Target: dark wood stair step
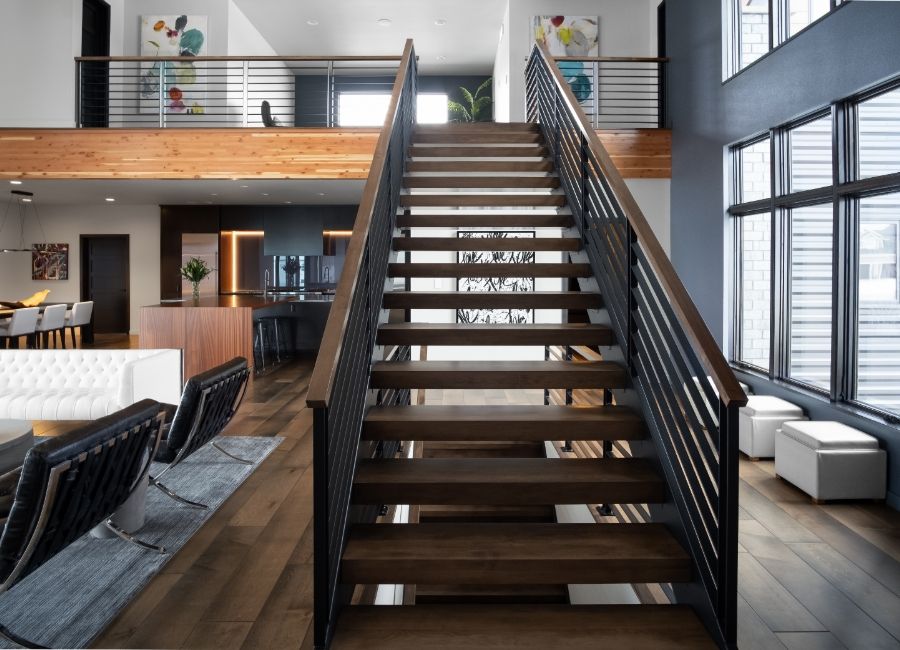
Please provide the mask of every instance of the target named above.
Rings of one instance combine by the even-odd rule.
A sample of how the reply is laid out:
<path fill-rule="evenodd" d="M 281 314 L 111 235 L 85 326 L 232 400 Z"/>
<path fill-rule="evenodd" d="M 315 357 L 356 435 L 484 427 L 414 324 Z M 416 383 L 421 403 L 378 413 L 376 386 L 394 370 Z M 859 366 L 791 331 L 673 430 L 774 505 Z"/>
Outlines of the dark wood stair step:
<path fill-rule="evenodd" d="M 440 228 L 473 227 L 495 228 L 518 227 L 534 228 L 539 227 L 562 228 L 571 227 L 574 223 L 572 215 L 564 214 L 533 214 L 523 211 L 518 214 L 485 213 L 479 214 L 414 214 L 397 216 L 397 227 L 402 228 L 414 228 L 431 227 Z"/>
<path fill-rule="evenodd" d="M 528 131 L 533 132 L 541 130 L 539 124 L 532 122 L 449 122 L 440 124 L 416 124 L 414 133 L 456 133 L 487 132 L 502 131 L 506 132 L 513 131 Z"/>
<path fill-rule="evenodd" d="M 628 386 L 628 374 L 622 367 L 612 362 L 599 361 L 574 363 L 563 361 L 422 361 L 388 362 L 375 362 L 371 375 L 371 388 L 454 388 L 458 389 L 503 388 L 539 389 L 550 388 L 623 388 Z"/>
<path fill-rule="evenodd" d="M 543 136 L 539 131 L 527 130 L 485 130 L 467 131 L 463 130 L 439 132 L 416 132 L 413 136 L 413 144 L 427 144 L 448 145 L 471 144 L 479 145 L 490 144 L 542 144 Z"/>
<path fill-rule="evenodd" d="M 416 587 L 415 600 L 417 605 L 424 604 L 474 603 L 487 604 L 564 604 L 570 602 L 567 585 L 422 585 Z"/>
<path fill-rule="evenodd" d="M 371 408 L 366 415 L 363 428 L 363 440 L 407 440 L 440 441 L 551 440 L 558 439 L 581 440 L 633 440 L 646 438 L 646 430 L 643 420 L 637 413 L 625 407 L 617 406 L 582 407 L 526 405 L 470 406 L 462 405 L 420 405 L 416 406 L 380 406 Z"/>
<path fill-rule="evenodd" d="M 592 276 L 590 265 L 586 263 L 390 263 L 387 274 L 391 277 L 438 277 L 461 278 L 485 277 L 506 278 L 531 277 L 572 278 Z"/>
<path fill-rule="evenodd" d="M 613 333 L 609 326 L 578 323 L 528 323 L 524 324 L 466 323 L 390 323 L 379 326 L 376 341 L 378 345 L 437 345 L 464 346 L 565 345 L 610 346 L 616 342 Z"/>
<path fill-rule="evenodd" d="M 488 522 L 531 523 L 555 522 L 555 507 L 546 505 L 506 506 L 462 505 L 420 505 L 418 523 L 471 523 Z"/>
<path fill-rule="evenodd" d="M 393 241 L 393 249 L 397 251 L 579 251 L 582 247 L 581 239 L 571 237 L 396 237 Z"/>
<path fill-rule="evenodd" d="M 420 160 L 412 160 L 407 163 L 406 170 L 410 172 L 548 172 L 553 171 L 553 163 L 549 160 L 536 161 L 512 160 L 488 161 Z"/>
<path fill-rule="evenodd" d="M 496 458 L 545 458 L 545 450 L 543 441 L 523 441 L 497 440 L 491 441 L 423 441 L 422 458 L 438 458 L 442 459 L 455 458 L 473 458 L 477 459 Z"/>
<path fill-rule="evenodd" d="M 434 157 L 448 158 L 517 157 L 533 157 L 542 158 L 548 155 L 548 150 L 545 146 L 539 145 L 504 146 L 438 146 L 420 145 L 409 148 L 408 155 L 413 158 Z"/>
<path fill-rule="evenodd" d="M 544 188 L 554 189 L 560 186 L 559 178 L 551 176 L 419 176 L 408 176 L 404 178 L 404 187 L 411 188 Z"/>
<path fill-rule="evenodd" d="M 383 305 L 386 309 L 597 309 L 603 306 L 600 293 L 574 291 L 564 292 L 468 292 L 464 291 L 432 292 L 411 292 L 395 291 L 385 293 Z"/>
<path fill-rule="evenodd" d="M 663 481 L 646 460 L 631 458 L 582 458 L 578 459 L 540 458 L 453 459 L 370 459 L 360 461 L 354 483 L 353 502 L 367 505 L 396 504 L 493 505 L 542 505 L 608 503 L 660 503 L 666 498 Z"/>
<path fill-rule="evenodd" d="M 487 194 L 404 194 L 400 196 L 400 206 L 405 207 L 491 207 L 495 206 L 514 207 L 560 207 L 566 205 L 566 197 L 562 194 L 540 194 L 536 193 L 526 194 L 503 193 Z"/>
<path fill-rule="evenodd" d="M 586 584 L 684 582 L 691 580 L 691 561 L 689 556 L 662 524 L 546 524 L 470 523 L 466 524 L 372 524 L 351 526 L 342 562 L 342 580 L 350 584 Z"/>
<path fill-rule="evenodd" d="M 344 608 L 338 620 L 333 645 L 334 650 L 457 650 L 461 648 L 477 648 L 481 650 L 546 650 L 557 647 L 572 650 L 596 650 L 600 648 L 638 650 L 696 650 L 717 648 L 694 611 L 686 605 L 455 604 L 445 605 L 418 604 L 414 606 L 350 606 Z"/>

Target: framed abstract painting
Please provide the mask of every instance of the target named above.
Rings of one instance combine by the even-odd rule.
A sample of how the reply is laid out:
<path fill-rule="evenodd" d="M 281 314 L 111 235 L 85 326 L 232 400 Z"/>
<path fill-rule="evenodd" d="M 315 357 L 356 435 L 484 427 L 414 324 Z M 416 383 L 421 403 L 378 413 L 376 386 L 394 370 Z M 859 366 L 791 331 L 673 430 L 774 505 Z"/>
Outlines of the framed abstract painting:
<path fill-rule="evenodd" d="M 32 244 L 32 280 L 68 280 L 68 267 L 69 245 L 64 243 L 52 244 Z"/>
<path fill-rule="evenodd" d="M 167 114 L 201 114 L 205 112 L 206 96 L 205 63 L 190 61 L 155 61 L 151 62 L 141 62 L 140 99 L 141 112 L 159 112 L 161 89 L 163 110 Z M 140 55 L 147 57 L 198 57 L 207 55 L 207 15 L 151 15 L 140 17 Z"/>
<path fill-rule="evenodd" d="M 554 16 L 532 16 L 532 33 L 534 42 L 544 43 L 552 56 L 565 56 L 588 57 L 599 56 L 599 24 L 598 17 L 558 15 Z"/>

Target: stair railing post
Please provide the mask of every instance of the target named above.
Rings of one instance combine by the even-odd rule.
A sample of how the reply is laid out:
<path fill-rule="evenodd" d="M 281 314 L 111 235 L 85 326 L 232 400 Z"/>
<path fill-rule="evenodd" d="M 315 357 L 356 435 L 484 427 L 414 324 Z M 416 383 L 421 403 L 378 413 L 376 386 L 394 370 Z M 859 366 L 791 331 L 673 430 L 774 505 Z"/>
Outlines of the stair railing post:
<path fill-rule="evenodd" d="M 328 443 L 328 408 L 315 408 L 313 413 L 314 421 L 314 471 L 317 479 L 314 483 L 314 556 L 316 560 L 314 564 L 314 640 L 316 648 L 324 648 L 328 640 L 330 627 L 333 620 L 332 610 L 334 599 L 330 574 L 331 542 L 329 538 L 331 518 L 328 489 L 328 460 L 329 456 Z"/>
<path fill-rule="evenodd" d="M 244 60 L 242 63 L 242 127 L 246 127 L 249 126 L 249 60 Z M 225 66 L 227 70 L 228 65 L 226 62 Z"/>
<path fill-rule="evenodd" d="M 737 619 L 738 505 L 739 475 L 739 467 L 737 441 L 739 407 L 732 404 L 727 406 L 720 399 L 719 412 L 719 501 L 717 517 L 718 523 L 718 541 L 717 616 L 728 647 L 736 643 Z"/>
<path fill-rule="evenodd" d="M 626 298 L 627 302 L 627 334 L 626 360 L 629 373 L 634 378 L 637 374 L 635 361 L 636 349 L 636 338 L 635 334 L 636 324 L 635 312 L 637 311 L 637 301 L 635 290 L 637 279 L 635 269 L 637 262 L 636 248 L 638 244 L 637 239 L 630 222 L 626 220 L 627 274 Z"/>
<path fill-rule="evenodd" d="M 582 132 L 580 139 L 580 170 L 581 180 L 581 225 L 582 247 L 586 249 L 587 245 L 587 233 L 589 226 L 588 180 L 588 165 L 587 158 L 588 144 L 585 136 Z"/>

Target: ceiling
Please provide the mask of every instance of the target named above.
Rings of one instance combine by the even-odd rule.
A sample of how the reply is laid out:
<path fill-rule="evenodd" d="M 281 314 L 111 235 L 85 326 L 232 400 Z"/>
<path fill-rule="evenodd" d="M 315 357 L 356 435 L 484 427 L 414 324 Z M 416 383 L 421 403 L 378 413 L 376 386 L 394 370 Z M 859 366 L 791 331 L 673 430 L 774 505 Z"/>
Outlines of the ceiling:
<path fill-rule="evenodd" d="M 28 180 L 19 185 L 8 185 L 9 190 L 21 190 L 33 192 L 35 205 L 108 205 L 209 204 L 226 205 L 245 204 L 284 205 L 290 202 L 294 204 L 356 204 L 360 201 L 365 180 L 286 180 Z M 4 192 L 2 203 L 8 202 L 9 194 Z M 107 202 L 106 197 L 114 198 L 115 202 Z"/>
<path fill-rule="evenodd" d="M 314 2 L 309 0 L 233 0 L 279 55 L 400 55 L 406 38 L 414 38 L 420 72 L 427 74 L 490 74 L 493 67 L 506 0 L 336 0 Z M 390 26 L 379 26 L 379 19 L 390 19 Z M 435 21 L 447 21 L 439 26 Z"/>

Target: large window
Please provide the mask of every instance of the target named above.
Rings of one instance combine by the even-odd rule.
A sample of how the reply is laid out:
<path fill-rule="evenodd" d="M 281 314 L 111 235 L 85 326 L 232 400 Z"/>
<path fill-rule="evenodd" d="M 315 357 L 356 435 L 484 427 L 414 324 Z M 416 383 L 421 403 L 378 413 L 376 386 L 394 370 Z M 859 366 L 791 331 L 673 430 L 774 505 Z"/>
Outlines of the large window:
<path fill-rule="evenodd" d="M 900 418 L 900 122 L 900 84 L 899 80 L 846 99 L 798 121 L 777 126 L 732 148 L 732 215 L 734 226 L 734 306 L 732 359 L 735 364 L 828 396 L 832 400 L 879 412 L 887 418 Z M 776 192 L 766 189 L 771 177 Z M 773 158 L 768 151 L 782 152 Z"/>
<path fill-rule="evenodd" d="M 371 93 L 341 92 L 338 97 L 338 125 L 346 127 L 382 127 L 390 102 L 391 95 L 387 93 Z M 440 93 L 423 93 L 417 95 L 417 122 L 421 124 L 441 124 L 448 122 L 448 98 L 446 94 Z"/>
<path fill-rule="evenodd" d="M 727 34 L 725 58 L 727 63 L 725 73 L 726 78 L 735 74 L 797 34 L 811 24 L 824 16 L 841 4 L 842 0 L 723 0 L 725 8 L 723 15 L 727 17 Z"/>

